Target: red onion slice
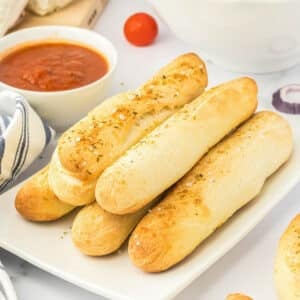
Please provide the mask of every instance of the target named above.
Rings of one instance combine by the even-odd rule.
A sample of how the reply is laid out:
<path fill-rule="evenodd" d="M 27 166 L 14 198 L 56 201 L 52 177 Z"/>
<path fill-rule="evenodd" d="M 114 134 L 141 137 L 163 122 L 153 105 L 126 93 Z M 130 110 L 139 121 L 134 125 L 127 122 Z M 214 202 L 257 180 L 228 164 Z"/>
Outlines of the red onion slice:
<path fill-rule="evenodd" d="M 300 114 L 300 88 L 300 84 L 294 84 L 292 85 L 288 85 L 281 88 L 274 93 L 272 97 L 272 103 L 273 105 L 278 111 L 290 114 Z M 299 96 L 297 99 L 293 99 L 296 98 L 291 96 L 293 95 L 297 95 Z"/>

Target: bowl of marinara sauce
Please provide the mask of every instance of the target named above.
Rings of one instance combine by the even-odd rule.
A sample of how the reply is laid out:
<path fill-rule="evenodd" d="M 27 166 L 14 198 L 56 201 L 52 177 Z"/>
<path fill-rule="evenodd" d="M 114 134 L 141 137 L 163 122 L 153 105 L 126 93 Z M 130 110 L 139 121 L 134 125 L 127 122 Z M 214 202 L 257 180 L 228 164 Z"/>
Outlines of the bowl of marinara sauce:
<path fill-rule="evenodd" d="M 0 89 L 7 89 L 14 90 L 25 96 L 28 101 L 45 120 L 58 131 L 63 131 L 80 119 L 103 100 L 111 81 L 113 72 L 117 63 L 117 53 L 111 42 L 99 34 L 89 30 L 64 26 L 42 26 L 21 30 L 10 34 L 0 40 Z"/>

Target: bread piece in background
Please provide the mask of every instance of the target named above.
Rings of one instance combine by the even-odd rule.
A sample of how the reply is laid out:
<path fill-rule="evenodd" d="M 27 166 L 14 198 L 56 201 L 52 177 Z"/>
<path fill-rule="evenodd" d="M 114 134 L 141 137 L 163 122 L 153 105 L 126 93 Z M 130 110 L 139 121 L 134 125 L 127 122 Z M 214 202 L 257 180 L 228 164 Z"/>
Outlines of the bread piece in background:
<path fill-rule="evenodd" d="M 253 114 L 257 106 L 257 87 L 255 82 L 248 78 L 239 78 L 208 90 L 192 102 L 186 105 L 179 111 L 141 140 L 102 173 L 98 180 L 95 193 L 97 202 L 106 210 L 116 214 L 125 214 L 135 212 L 151 201 L 177 181 L 192 168 L 195 163 L 213 146 L 237 126 Z"/>
<path fill-rule="evenodd" d="M 59 9 L 63 8 L 75 0 L 29 0 L 28 5 L 28 9 L 37 14 L 43 16 L 51 13 Z"/>
<path fill-rule="evenodd" d="M 70 0 L 65 0 L 61 1 L 57 0 L 52 1 L 51 5 L 45 9 L 39 4 L 35 10 L 33 2 L 37 0 L 31 0 L 30 5 L 32 9 L 28 8 L 21 20 L 17 25 L 13 27 L 13 30 L 17 30 L 36 26 L 51 25 L 59 25 L 74 26 L 86 28 L 93 28 L 95 25 L 99 17 L 103 11 L 108 0 L 77 0 L 73 1 L 65 7 L 54 10 L 56 11 L 52 11 L 52 7 L 62 6 L 62 4 L 66 4 Z M 47 13 L 47 15 L 41 15 L 41 13 Z M 49 0 L 43 1 L 47 4 Z M 27 3 L 29 0 L 23 0 Z M 36 13 L 31 11 L 36 10 Z M 60 2 L 57 4 L 56 1 Z"/>
<path fill-rule="evenodd" d="M 27 4 L 28 0 L 17 0 L 11 1 L 7 0 L 4 0 L 0 1 L 0 37 L 1 37 L 22 18 L 23 13 L 24 9 Z"/>
<path fill-rule="evenodd" d="M 253 300 L 253 299 L 245 295 L 241 294 L 233 294 L 229 295 L 226 299 L 227 300 Z"/>
<path fill-rule="evenodd" d="M 25 218 L 31 221 L 41 222 L 52 221 L 56 220 L 65 215 L 74 209 L 75 207 L 65 203 L 61 202 L 55 195 L 50 188 L 48 182 L 48 171 L 49 167 L 47 166 L 42 169 L 25 182 L 21 189 L 17 193 L 15 201 L 15 206 L 18 212 Z"/>
<path fill-rule="evenodd" d="M 286 230 L 283 234 L 280 240 L 275 261 L 275 281 L 278 294 L 280 300 L 300 300 L 300 214 L 298 214 L 291 222 Z"/>
<path fill-rule="evenodd" d="M 138 225 L 130 237 L 128 251 L 132 262 L 138 267 L 148 272 L 158 272 L 166 270 L 181 261 L 193 251 L 196 247 L 234 214 L 238 210 L 259 194 L 266 179 L 278 169 L 290 156 L 292 149 L 292 133 L 289 125 L 279 114 L 265 111 L 256 114 L 248 121 L 232 134 L 207 153 L 195 166 L 192 170 L 181 179 L 160 203 L 147 214 Z"/>
<path fill-rule="evenodd" d="M 162 69 L 149 81 L 137 90 L 117 95 L 105 101 L 96 108 L 84 118 L 64 133 L 59 141 L 56 153 L 53 157 L 50 167 L 49 178 L 50 186 L 61 201 L 74 205 L 80 205 L 87 204 L 95 200 L 94 193 L 96 182 L 100 174 L 129 148 L 150 131 L 160 124 L 185 104 L 201 94 L 207 85 L 207 75 L 204 62 L 195 54 L 189 53 L 178 57 Z"/>
<path fill-rule="evenodd" d="M 92 256 L 103 256 L 112 253 L 120 248 L 132 231 L 136 225 L 146 213 L 149 209 L 149 205 L 135 213 L 121 216 L 109 213 L 104 210 L 95 202 L 95 203 L 83 207 L 74 220 L 72 228 L 72 239 L 75 246 L 84 254 Z"/>

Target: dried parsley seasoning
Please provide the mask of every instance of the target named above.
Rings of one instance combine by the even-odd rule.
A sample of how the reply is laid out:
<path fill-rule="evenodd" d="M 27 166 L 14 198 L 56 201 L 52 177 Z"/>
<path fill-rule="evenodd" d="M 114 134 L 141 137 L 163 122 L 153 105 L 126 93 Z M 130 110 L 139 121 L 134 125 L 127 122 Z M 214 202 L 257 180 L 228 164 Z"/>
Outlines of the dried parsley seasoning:
<path fill-rule="evenodd" d="M 195 179 L 198 180 L 204 179 L 204 175 L 201 173 L 195 175 Z"/>

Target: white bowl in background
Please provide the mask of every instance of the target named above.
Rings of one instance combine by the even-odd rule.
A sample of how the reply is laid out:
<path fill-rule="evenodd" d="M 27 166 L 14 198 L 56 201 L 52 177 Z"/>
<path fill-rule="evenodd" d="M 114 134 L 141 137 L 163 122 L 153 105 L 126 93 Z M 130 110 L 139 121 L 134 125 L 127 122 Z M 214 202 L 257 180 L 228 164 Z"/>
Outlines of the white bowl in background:
<path fill-rule="evenodd" d="M 74 27 L 62 26 L 40 26 L 21 30 L 10 34 L 0 39 L 0 53 L 20 44 L 28 42 L 43 41 L 52 39 L 69 41 L 82 44 L 92 48 L 104 55 L 108 62 L 109 68 L 107 74 L 98 80 L 87 85 L 77 88 L 63 91 L 49 92 L 32 91 L 13 87 L 0 81 L 0 89 L 8 89 L 13 90 L 25 96 L 28 101 L 32 106 L 40 115 L 44 119 L 57 131 L 63 131 L 80 119 L 93 108 L 102 101 L 111 82 L 113 73 L 117 63 L 117 53 L 115 48 L 109 40 L 99 34 L 89 30 Z"/>
<path fill-rule="evenodd" d="M 242 72 L 255 72 L 260 73 L 277 71 L 288 68 L 300 62 L 300 1 L 296 0 L 158 0 L 150 0 L 160 15 L 178 37 L 195 46 L 203 53 L 204 57 L 230 70 Z"/>

